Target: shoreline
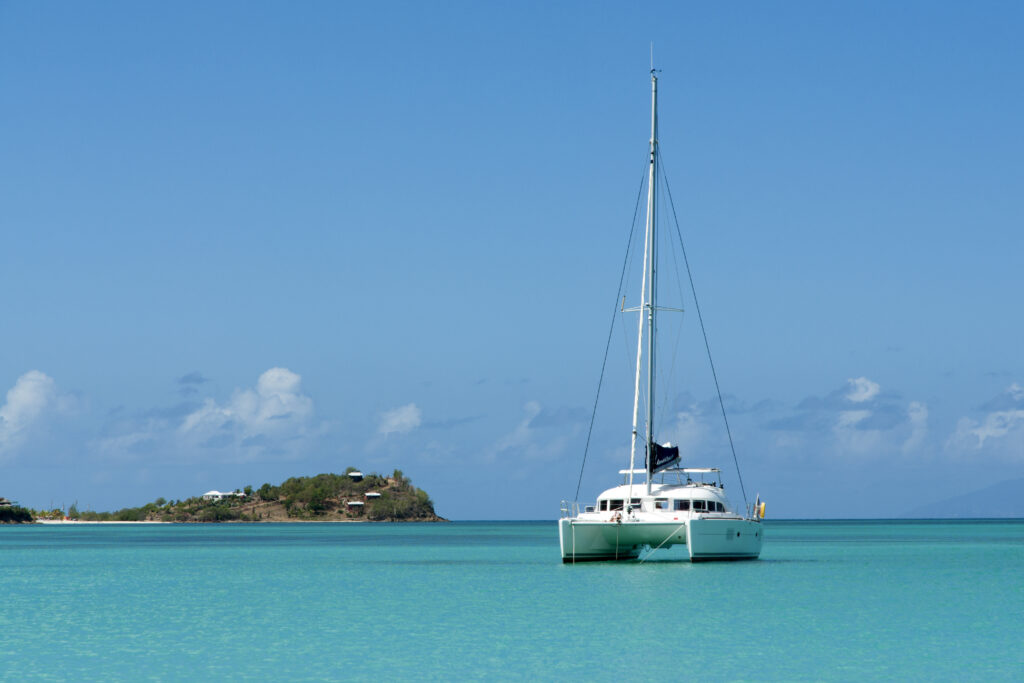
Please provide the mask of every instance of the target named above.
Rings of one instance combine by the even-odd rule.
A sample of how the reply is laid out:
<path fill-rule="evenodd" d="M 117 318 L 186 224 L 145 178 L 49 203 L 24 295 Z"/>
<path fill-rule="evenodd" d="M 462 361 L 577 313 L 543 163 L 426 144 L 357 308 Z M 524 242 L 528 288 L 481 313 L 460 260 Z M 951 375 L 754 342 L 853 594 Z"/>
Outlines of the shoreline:
<path fill-rule="evenodd" d="M 143 524 L 147 525 L 160 524 L 170 524 L 174 522 L 152 521 L 91 521 L 69 520 L 41 520 L 33 520 L 32 524 L 55 525 L 89 525 L 112 524 Z"/>
<path fill-rule="evenodd" d="M 216 524 L 267 524 L 271 523 L 300 524 L 360 524 L 397 523 L 401 524 L 410 523 L 446 523 L 452 520 L 440 518 L 435 520 L 362 520 L 354 519 L 332 520 L 312 520 L 300 519 L 247 521 L 237 520 L 228 520 L 211 522 L 189 521 L 184 522 L 155 520 L 133 521 L 106 520 L 102 521 L 76 520 L 34 520 L 24 524 L 65 525 L 171 525 L 191 524 L 195 525 Z"/>

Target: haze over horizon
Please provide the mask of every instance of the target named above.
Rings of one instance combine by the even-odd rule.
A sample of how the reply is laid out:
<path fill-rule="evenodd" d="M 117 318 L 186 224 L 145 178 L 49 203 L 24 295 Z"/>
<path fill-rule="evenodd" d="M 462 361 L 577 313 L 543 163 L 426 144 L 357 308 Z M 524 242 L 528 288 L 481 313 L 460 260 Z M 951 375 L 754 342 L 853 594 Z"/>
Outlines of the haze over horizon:
<path fill-rule="evenodd" d="M 0 495 L 39 509 L 54 504 L 104 510 L 356 467 L 368 472 L 400 469 L 433 497 L 439 515 L 455 519 L 553 519 L 575 491 L 612 305 L 647 148 L 650 44 L 660 73 L 661 142 L 748 494 L 766 498 L 769 518 L 892 517 L 1024 476 L 1024 320 L 1021 316 L 1024 187 L 1023 5 L 1006 2 L 648 4 L 638 8 L 609 2 L 489 3 L 0 3 L 0 490 Z M 682 445 L 687 464 L 720 466 L 733 503 L 742 502 L 692 314 L 678 359 L 684 379 L 667 398 L 663 438 Z M 583 502 L 616 482 L 631 428 L 628 354 L 613 346 L 610 402 L 599 414 L 580 494 Z"/>

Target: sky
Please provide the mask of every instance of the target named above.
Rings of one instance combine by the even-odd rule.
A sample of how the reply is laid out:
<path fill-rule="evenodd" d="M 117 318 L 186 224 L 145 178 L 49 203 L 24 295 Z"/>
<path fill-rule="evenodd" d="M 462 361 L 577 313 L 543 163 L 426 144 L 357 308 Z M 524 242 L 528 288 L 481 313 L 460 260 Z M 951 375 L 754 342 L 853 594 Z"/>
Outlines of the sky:
<path fill-rule="evenodd" d="M 555 519 L 561 500 L 574 498 L 649 135 L 651 44 L 659 74 L 660 142 L 748 497 L 760 494 L 774 518 L 887 517 L 1024 475 L 1024 320 L 1019 303 L 1024 287 L 1024 91 L 1024 7 L 1014 2 L 736 2 L 732 3 L 496 2 L 157 2 L 0 3 L 0 494 L 29 506 L 105 510 L 325 472 L 402 470 L 451 519 Z M 673 373 L 659 409 L 659 439 L 681 444 L 686 465 L 719 467 L 734 504 L 742 501 L 692 305 L 668 324 Z M 579 496 L 584 503 L 617 482 L 630 439 L 634 318 L 626 312 L 615 331 Z"/>

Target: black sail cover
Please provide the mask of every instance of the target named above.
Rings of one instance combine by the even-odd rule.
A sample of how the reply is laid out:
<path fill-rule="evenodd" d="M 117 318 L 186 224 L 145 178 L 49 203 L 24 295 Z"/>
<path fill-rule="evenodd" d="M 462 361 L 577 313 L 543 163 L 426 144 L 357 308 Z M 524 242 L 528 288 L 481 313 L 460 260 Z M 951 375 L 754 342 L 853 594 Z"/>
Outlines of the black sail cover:
<path fill-rule="evenodd" d="M 648 447 L 647 469 L 650 474 L 656 473 L 678 463 L 680 459 L 678 446 L 664 446 L 652 441 Z"/>

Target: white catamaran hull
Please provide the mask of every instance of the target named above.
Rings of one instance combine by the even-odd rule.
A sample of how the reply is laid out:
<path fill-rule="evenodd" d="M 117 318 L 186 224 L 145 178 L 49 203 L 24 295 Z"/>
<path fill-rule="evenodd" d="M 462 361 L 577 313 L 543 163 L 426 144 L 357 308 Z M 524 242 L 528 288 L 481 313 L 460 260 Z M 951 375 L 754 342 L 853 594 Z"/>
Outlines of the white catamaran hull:
<path fill-rule="evenodd" d="M 691 561 L 758 559 L 763 541 L 763 525 L 756 520 L 729 518 L 695 518 L 671 522 L 627 521 L 618 522 L 562 518 L 559 523 L 562 562 L 637 559 L 646 548 L 665 548 L 679 544 L 686 544 Z"/>
<path fill-rule="evenodd" d="M 763 524 L 756 520 L 703 518 L 687 521 L 688 549 L 691 561 L 757 559 L 760 554 L 763 541 Z"/>

